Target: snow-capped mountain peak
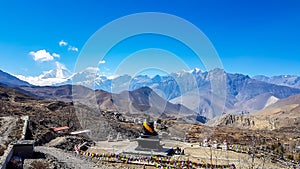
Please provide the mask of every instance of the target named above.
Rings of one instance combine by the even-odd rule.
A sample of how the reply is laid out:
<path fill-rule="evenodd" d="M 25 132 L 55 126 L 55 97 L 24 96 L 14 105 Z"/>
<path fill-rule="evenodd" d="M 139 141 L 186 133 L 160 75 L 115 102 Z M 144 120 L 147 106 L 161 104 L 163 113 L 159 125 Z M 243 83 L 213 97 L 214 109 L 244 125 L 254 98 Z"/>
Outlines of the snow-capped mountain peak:
<path fill-rule="evenodd" d="M 202 70 L 198 68 L 195 68 L 187 72 L 192 73 L 202 73 L 203 71 Z"/>
<path fill-rule="evenodd" d="M 43 73 L 40 77 L 42 79 L 54 78 L 65 79 L 71 76 L 72 74 L 66 67 L 66 66 L 58 62 L 56 62 L 56 69 L 47 71 Z"/>
<path fill-rule="evenodd" d="M 68 81 L 72 76 L 72 74 L 66 67 L 66 66 L 58 62 L 56 62 L 56 66 L 55 69 L 43 72 L 41 75 L 37 76 L 31 76 L 15 75 L 20 79 L 30 83 L 31 84 L 39 86 L 45 86 L 61 84 Z"/>
<path fill-rule="evenodd" d="M 300 88 L 300 76 L 292 75 L 281 75 L 273 76 L 269 77 L 261 75 L 257 75 L 259 76 L 254 76 L 253 78 L 259 81 L 261 81 L 278 85 L 291 87 L 296 88 Z"/>

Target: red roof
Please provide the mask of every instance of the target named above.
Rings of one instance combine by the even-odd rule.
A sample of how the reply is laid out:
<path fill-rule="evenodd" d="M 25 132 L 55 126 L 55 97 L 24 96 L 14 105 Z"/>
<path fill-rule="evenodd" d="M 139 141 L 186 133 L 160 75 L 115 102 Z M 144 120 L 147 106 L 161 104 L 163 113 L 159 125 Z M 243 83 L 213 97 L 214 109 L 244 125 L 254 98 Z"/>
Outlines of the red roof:
<path fill-rule="evenodd" d="M 51 128 L 55 131 L 66 130 L 70 128 L 67 126 L 62 126 L 64 127 L 61 127 Z"/>

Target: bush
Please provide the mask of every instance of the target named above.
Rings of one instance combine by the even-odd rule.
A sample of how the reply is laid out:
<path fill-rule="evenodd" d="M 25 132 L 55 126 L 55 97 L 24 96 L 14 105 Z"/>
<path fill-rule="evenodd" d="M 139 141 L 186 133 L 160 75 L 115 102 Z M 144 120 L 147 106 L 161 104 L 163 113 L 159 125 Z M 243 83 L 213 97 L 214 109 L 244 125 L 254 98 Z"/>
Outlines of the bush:
<path fill-rule="evenodd" d="M 34 161 L 31 165 L 33 169 L 50 169 L 49 164 L 41 161 Z"/>
<path fill-rule="evenodd" d="M 287 157 L 288 160 L 293 160 L 294 158 L 292 154 L 288 154 Z"/>

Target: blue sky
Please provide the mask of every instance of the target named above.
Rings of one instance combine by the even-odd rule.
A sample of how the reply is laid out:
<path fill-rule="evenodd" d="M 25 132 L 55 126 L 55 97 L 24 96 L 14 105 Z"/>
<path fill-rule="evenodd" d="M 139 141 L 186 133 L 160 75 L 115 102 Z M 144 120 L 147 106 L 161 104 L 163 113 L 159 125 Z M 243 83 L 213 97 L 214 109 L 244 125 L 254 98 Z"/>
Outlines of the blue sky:
<path fill-rule="evenodd" d="M 56 63 L 60 63 L 72 71 L 76 63 L 77 58 L 86 41 L 100 28 L 111 21 L 127 15 L 142 12 L 162 12 L 178 16 L 190 22 L 199 28 L 210 40 L 218 53 L 224 67 L 225 71 L 233 73 L 243 73 L 251 76 L 261 74 L 270 76 L 284 74 L 300 75 L 300 1 L 296 0 L 279 1 L 255 0 L 235 1 L 231 0 L 225 1 L 211 0 L 207 1 L 197 0 L 184 1 L 180 0 L 164 1 L 152 0 L 123 0 L 95 1 L 90 0 L 80 1 L 69 0 L 35 1 L 30 0 L 24 1 L 12 0 L 8 1 L 0 1 L 0 19 L 1 23 L 0 30 L 0 69 L 15 75 L 36 76 L 55 68 Z M 190 51 L 183 45 L 170 39 L 153 35 L 146 35 L 142 37 L 137 36 L 122 42 L 105 58 L 105 70 L 110 71 L 122 61 L 122 57 L 126 57 L 136 49 L 151 48 L 160 48 L 177 54 L 190 68 L 197 67 L 203 68 L 202 64 L 194 59 L 194 53 Z M 62 40 L 68 43 L 59 45 Z M 49 58 L 38 58 L 42 55 Z"/>

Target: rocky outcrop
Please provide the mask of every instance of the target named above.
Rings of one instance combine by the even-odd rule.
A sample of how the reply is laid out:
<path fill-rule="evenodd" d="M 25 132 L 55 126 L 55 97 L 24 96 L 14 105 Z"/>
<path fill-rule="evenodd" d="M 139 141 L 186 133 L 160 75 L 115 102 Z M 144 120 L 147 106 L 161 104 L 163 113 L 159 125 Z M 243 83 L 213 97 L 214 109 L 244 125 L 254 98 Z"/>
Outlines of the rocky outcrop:
<path fill-rule="evenodd" d="M 253 116 L 250 114 L 241 114 L 237 115 L 231 114 L 227 114 L 220 117 L 216 118 L 212 120 L 207 123 L 208 126 L 223 126 L 239 128 L 246 129 L 264 129 L 262 130 L 269 129 L 275 129 L 274 126 L 275 125 L 270 118 L 260 118 Z"/>
<path fill-rule="evenodd" d="M 241 127 L 251 127 L 255 126 L 255 122 L 253 121 L 255 121 L 253 117 L 241 115 L 230 115 L 232 114 L 228 115 L 227 116 L 224 120 L 224 124 L 227 125 L 234 125 L 238 124 Z"/>

